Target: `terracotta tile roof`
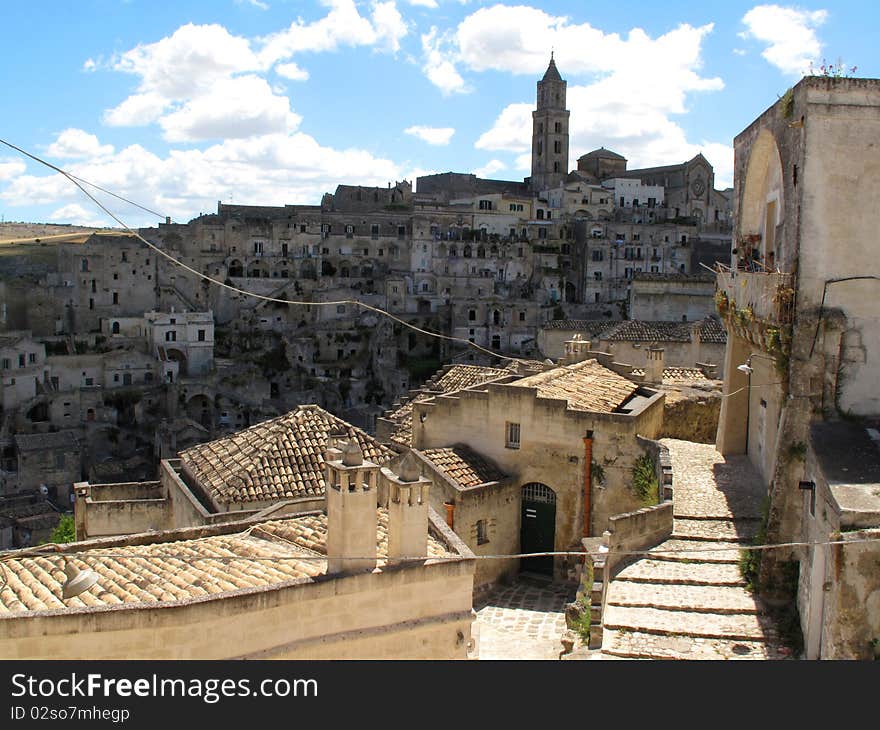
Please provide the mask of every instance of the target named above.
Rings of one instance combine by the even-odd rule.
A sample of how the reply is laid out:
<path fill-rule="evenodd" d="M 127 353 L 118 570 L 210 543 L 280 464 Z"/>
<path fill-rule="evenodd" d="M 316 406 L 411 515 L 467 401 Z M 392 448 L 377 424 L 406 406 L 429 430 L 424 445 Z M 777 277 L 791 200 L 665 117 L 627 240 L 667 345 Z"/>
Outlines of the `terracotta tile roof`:
<path fill-rule="evenodd" d="M 413 403 L 423 401 L 435 395 L 453 392 L 511 375 L 515 372 L 510 369 L 504 369 L 481 366 L 459 364 L 442 368 L 429 379 L 415 396 L 395 409 L 385 414 L 385 418 L 395 422 L 397 426 L 390 438 L 394 441 L 407 446 L 411 445 L 412 431 L 412 413 Z"/>
<path fill-rule="evenodd" d="M 99 584 L 87 592 L 64 603 L 60 598 L 64 577 L 62 555 L 13 558 L 3 562 L 3 574 L 9 583 L 0 593 L 0 615 L 57 609 L 107 608 L 124 604 L 132 608 L 177 603 L 222 596 L 240 590 L 271 590 L 293 582 L 305 582 L 326 572 L 326 560 L 313 557 L 326 555 L 327 515 L 314 513 L 262 523 L 240 532 L 183 540 L 158 541 L 143 545 L 88 547 L 100 541 L 83 542 L 72 561 L 79 569 L 90 568 L 99 574 Z M 378 512 L 377 548 L 380 560 L 388 555 L 388 513 L 381 508 Z M 435 557 L 450 555 L 443 544 L 428 535 L 428 556 Z"/>
<path fill-rule="evenodd" d="M 611 341 L 668 342 L 691 342 L 693 322 L 675 322 L 665 321 L 655 322 L 632 320 L 628 320 L 619 323 L 608 329 L 601 334 L 601 339 Z M 711 317 L 707 317 L 699 323 L 701 341 L 708 343 L 715 343 L 722 344 L 726 343 L 726 333 L 719 321 Z"/>
<path fill-rule="evenodd" d="M 713 273 L 707 272 L 684 273 L 680 272 L 669 272 L 665 273 L 653 272 L 633 272 L 633 281 L 685 281 L 705 283 L 715 283 L 716 277 Z"/>
<path fill-rule="evenodd" d="M 492 482 L 503 480 L 507 477 L 491 462 L 465 445 L 458 444 L 452 447 L 430 449 L 419 452 L 439 470 L 445 474 L 462 488 L 473 487 Z"/>
<path fill-rule="evenodd" d="M 588 332 L 591 334 L 596 334 L 607 330 L 617 323 L 603 320 L 577 320 L 563 319 L 561 320 L 551 320 L 544 324 L 543 328 L 547 330 L 560 330 L 576 332 Z"/>
<path fill-rule="evenodd" d="M 20 451 L 29 451 L 49 449 L 75 449 L 77 446 L 77 441 L 72 431 L 60 431 L 54 432 L 31 434 L 17 434 L 13 437 L 17 446 Z"/>
<path fill-rule="evenodd" d="M 509 387 L 537 388 L 539 397 L 567 400 L 569 409 L 609 413 L 614 411 L 635 393 L 638 386 L 631 381 L 602 366 L 594 358 L 573 365 L 554 368 L 543 373 L 527 377 L 509 384 Z"/>
<path fill-rule="evenodd" d="M 664 382 L 688 382 L 699 381 L 708 383 L 712 381 L 698 368 L 671 367 L 663 369 L 663 378 Z M 644 376 L 644 368 L 634 368 L 631 373 L 636 376 Z"/>
<path fill-rule="evenodd" d="M 394 455 L 393 451 L 363 431 L 317 406 L 307 405 L 224 438 L 190 447 L 180 453 L 181 462 L 189 473 L 217 503 L 224 504 L 318 496 L 324 495 L 324 453 L 328 445 L 328 434 L 343 433 L 356 439 L 366 459 L 381 464 Z"/>

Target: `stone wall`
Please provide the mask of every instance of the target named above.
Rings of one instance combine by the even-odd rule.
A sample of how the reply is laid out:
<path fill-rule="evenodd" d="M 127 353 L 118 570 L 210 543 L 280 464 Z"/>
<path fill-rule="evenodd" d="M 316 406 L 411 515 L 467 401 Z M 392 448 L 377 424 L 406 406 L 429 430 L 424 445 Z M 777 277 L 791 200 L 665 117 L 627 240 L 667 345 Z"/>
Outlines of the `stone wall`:
<path fill-rule="evenodd" d="M 702 443 L 715 443 L 722 400 L 718 392 L 710 392 L 689 388 L 663 387 L 666 394 L 661 437 L 687 440 Z"/>
<path fill-rule="evenodd" d="M 626 565 L 641 557 L 622 554 L 627 552 L 644 550 L 654 547 L 671 536 L 673 528 L 673 504 L 670 499 L 660 504 L 611 517 L 609 521 L 608 552 L 605 563 L 605 575 L 612 579 Z"/>

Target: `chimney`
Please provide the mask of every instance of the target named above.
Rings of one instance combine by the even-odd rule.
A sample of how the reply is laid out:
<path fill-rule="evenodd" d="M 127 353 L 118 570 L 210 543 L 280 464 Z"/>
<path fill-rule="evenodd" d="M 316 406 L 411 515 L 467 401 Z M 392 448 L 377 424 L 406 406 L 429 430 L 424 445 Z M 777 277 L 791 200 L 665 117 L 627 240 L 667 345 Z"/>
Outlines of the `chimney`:
<path fill-rule="evenodd" d="M 690 328 L 691 350 L 691 362 L 697 363 L 702 360 L 701 353 L 701 334 L 702 322 L 698 321 L 692 324 Z"/>
<path fill-rule="evenodd" d="M 385 466 L 381 470 L 381 479 L 387 484 L 389 521 L 388 532 L 388 562 L 400 562 L 399 558 L 426 556 L 427 552 L 428 520 L 428 500 L 431 481 L 421 476 L 416 457 L 409 451 L 400 463 L 397 475 Z"/>
<path fill-rule="evenodd" d="M 581 334 L 576 333 L 572 338 L 564 343 L 564 357 L 559 361 L 559 365 L 571 365 L 588 359 L 588 354 L 592 343 L 588 340 L 583 340 Z"/>
<path fill-rule="evenodd" d="M 328 527 L 327 542 L 328 574 L 333 573 L 372 570 L 376 566 L 377 546 L 377 480 L 379 468 L 376 464 L 364 460 L 362 451 L 353 438 L 339 448 L 328 448 L 325 457 L 325 486 Z"/>
<path fill-rule="evenodd" d="M 662 383 L 664 366 L 664 349 L 656 346 L 649 347 L 646 351 L 645 378 L 645 382 L 658 384 Z"/>

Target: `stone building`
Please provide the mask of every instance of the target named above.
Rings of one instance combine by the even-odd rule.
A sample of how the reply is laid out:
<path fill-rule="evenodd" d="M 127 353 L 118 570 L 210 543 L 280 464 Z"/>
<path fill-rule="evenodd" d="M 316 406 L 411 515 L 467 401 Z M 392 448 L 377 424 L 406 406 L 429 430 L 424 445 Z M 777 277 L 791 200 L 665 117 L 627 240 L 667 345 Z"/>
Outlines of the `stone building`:
<path fill-rule="evenodd" d="M 4 494 L 28 493 L 45 493 L 62 509 L 68 509 L 72 502 L 72 485 L 82 477 L 82 460 L 81 449 L 77 439 L 70 430 L 54 432 L 27 434 L 16 434 L 12 439 L 13 444 L 12 459 L 4 468 L 3 489 Z"/>
<path fill-rule="evenodd" d="M 641 321 L 631 320 L 623 321 L 601 330 L 592 341 L 593 350 L 610 353 L 616 361 L 641 367 L 645 364 L 647 350 L 651 347 L 662 347 L 664 352 L 664 367 L 697 368 L 709 366 L 714 376 L 723 377 L 726 333 L 718 319 L 713 316 L 693 322 Z"/>
<path fill-rule="evenodd" d="M 611 516 L 642 506 L 630 487 L 632 466 L 643 451 L 635 436 L 656 437 L 662 422 L 663 395 L 614 373 L 578 352 L 565 364 L 527 377 L 511 376 L 412 402 L 412 447 L 422 458 L 426 473 L 446 473 L 444 495 L 450 501 L 454 530 L 479 554 L 488 551 L 494 554 L 575 550 L 583 537 L 602 534 Z M 565 578 L 573 565 L 562 557 L 525 559 L 520 569 Z M 480 580 L 494 580 L 516 568 L 510 562 L 496 561 L 481 570 Z"/>
<path fill-rule="evenodd" d="M 3 411 L 10 411 L 32 400 L 39 393 L 43 392 L 47 384 L 48 372 L 46 365 L 46 354 L 45 345 L 33 339 L 29 331 L 5 333 L 0 339 L 0 381 L 2 389 L 2 399 L 1 403 Z"/>
<path fill-rule="evenodd" d="M 7 658 L 98 659 L 381 659 L 385 658 L 464 659 L 476 650 L 471 636 L 474 559 L 472 554 L 427 506 L 429 483 L 403 470 L 400 476 L 364 460 L 356 447 L 327 453 L 328 502 L 322 510 L 269 519 L 261 518 L 202 527 L 70 543 L 52 555 L 10 554 L 1 567 L 6 584 L 0 596 L 0 654 Z M 66 600 L 61 597 L 65 571 L 89 570 L 96 583 L 84 593 Z M 388 507 L 378 507 L 377 496 L 380 484 L 392 496 Z"/>
<path fill-rule="evenodd" d="M 698 321 L 716 313 L 714 296 L 715 290 L 715 278 L 712 272 L 705 271 L 687 274 L 677 273 L 636 273 L 631 283 L 628 312 L 630 319 L 646 321 Z"/>
<path fill-rule="evenodd" d="M 880 82 L 872 79 L 805 77 L 735 138 L 735 255 L 718 273 L 718 304 L 728 330 L 723 401 L 716 446 L 723 454 L 748 454 L 764 479 L 770 498 L 768 541 L 785 543 L 830 538 L 828 530 L 853 528 L 837 470 L 820 456 L 826 450 L 816 439 L 851 415 L 873 421 L 880 413 L 880 392 L 877 388 L 880 352 L 880 319 L 875 291 L 880 272 L 872 246 L 874 222 L 870 213 L 880 192 L 880 151 L 871 143 L 880 133 Z M 866 590 L 865 564 L 878 553 L 867 545 L 847 545 L 843 548 L 781 548 L 763 555 L 760 572 L 767 595 L 798 599 L 808 656 L 865 656 L 865 644 L 877 634 L 876 589 L 870 587 L 853 602 L 850 585 Z M 814 500 L 822 498 L 838 516 L 813 511 Z M 836 615 L 836 626 L 822 638 L 822 625 Z M 803 455 L 811 450 L 817 458 L 805 464 Z M 839 612 L 839 599 L 848 601 L 846 613 Z M 852 195 L 854 181 L 865 194 Z M 857 484 L 851 491 L 854 496 L 865 489 Z M 805 481 L 818 486 L 799 489 Z"/>

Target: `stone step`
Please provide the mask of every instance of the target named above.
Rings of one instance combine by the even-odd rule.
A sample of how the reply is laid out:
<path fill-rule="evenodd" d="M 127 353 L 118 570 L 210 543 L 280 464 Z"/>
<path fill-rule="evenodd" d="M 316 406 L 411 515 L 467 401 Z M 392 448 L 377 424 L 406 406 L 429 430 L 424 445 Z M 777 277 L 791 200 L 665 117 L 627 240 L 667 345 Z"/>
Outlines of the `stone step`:
<path fill-rule="evenodd" d="M 624 581 L 615 581 L 609 587 L 607 606 L 652 607 L 660 609 L 706 613 L 731 614 L 757 614 L 759 609 L 753 597 L 745 589 L 736 586 L 680 585 L 658 584 Z"/>
<path fill-rule="evenodd" d="M 676 611 L 644 607 L 608 606 L 603 617 L 604 628 L 610 630 L 625 630 L 669 636 L 682 636 L 696 638 L 715 638 L 761 642 L 775 642 L 778 637 L 771 621 L 764 616 L 751 614 L 722 614 L 675 610 Z"/>
<path fill-rule="evenodd" d="M 602 651 L 603 658 L 630 659 L 687 660 L 738 660 L 742 659 L 763 660 L 788 659 L 792 657 L 788 652 L 772 644 L 746 640 L 695 638 L 680 636 L 665 636 L 634 631 L 621 632 L 609 629 L 604 632 Z"/>
<path fill-rule="evenodd" d="M 715 542 L 673 538 L 665 541 L 651 550 L 650 557 L 654 559 L 687 563 L 701 562 L 706 563 L 721 563 L 738 564 L 741 553 L 738 544 L 727 542 Z"/>
<path fill-rule="evenodd" d="M 728 586 L 746 586 L 742 577 L 738 565 L 709 563 L 686 563 L 671 561 L 642 559 L 626 567 L 615 577 L 614 581 L 633 581 L 645 583 L 681 585 Z"/>
<path fill-rule="evenodd" d="M 702 540 L 718 542 L 725 541 L 747 543 L 751 543 L 757 533 L 760 526 L 760 521 L 720 519 L 703 520 L 692 517 L 675 517 L 672 538 Z"/>

